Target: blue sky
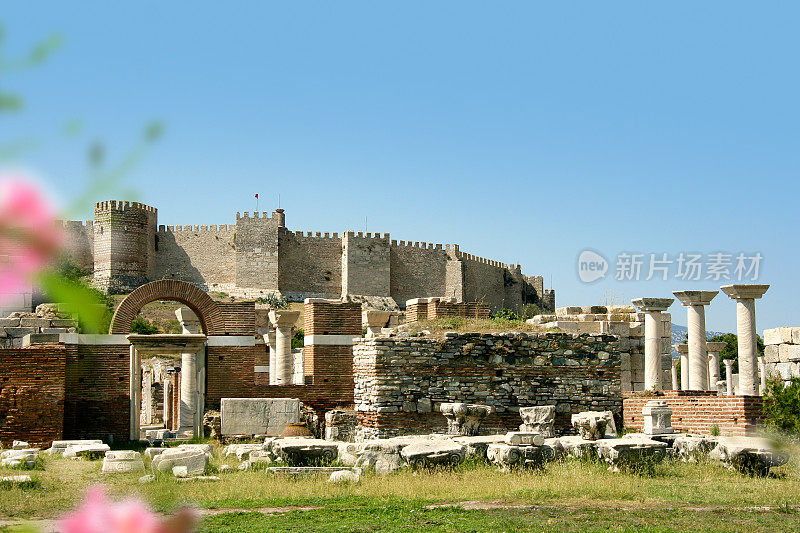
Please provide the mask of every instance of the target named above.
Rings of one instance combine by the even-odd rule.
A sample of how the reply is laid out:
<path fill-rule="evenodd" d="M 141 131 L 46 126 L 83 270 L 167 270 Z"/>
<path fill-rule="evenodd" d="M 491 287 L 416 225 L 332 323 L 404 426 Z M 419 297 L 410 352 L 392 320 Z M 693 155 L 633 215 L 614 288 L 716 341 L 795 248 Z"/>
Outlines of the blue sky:
<path fill-rule="evenodd" d="M 800 324 L 800 290 L 795 273 L 800 258 L 797 217 L 799 192 L 797 22 L 800 9 L 793 3 L 700 2 L 642 3 L 331 2 L 237 3 L 199 2 L 30 2 L 8 4 L 0 15 L 6 29 L 3 55 L 12 56 L 54 31 L 63 34 L 64 46 L 45 64 L 29 71 L 5 73 L 2 88 L 25 96 L 26 110 L 0 121 L 0 141 L 35 137 L 40 148 L 23 153 L 15 163 L 37 171 L 65 204 L 87 189 L 86 144 L 101 139 L 112 162 L 134 147 L 146 122 L 155 118 L 165 123 L 165 136 L 149 150 L 114 196 L 134 197 L 158 208 L 160 224 L 232 224 L 236 211 L 255 210 L 254 193 L 261 194 L 260 210 L 274 210 L 279 193 L 290 229 L 319 231 L 363 230 L 391 232 L 394 238 L 459 244 L 466 252 L 521 265 L 526 274 L 543 274 L 556 289 L 558 305 L 589 305 L 612 293 L 617 302 L 641 296 L 666 296 L 676 289 L 717 289 L 724 281 L 614 281 L 614 263 L 617 253 L 762 253 L 760 280 L 773 286 L 757 306 L 759 328 Z M 575 258 L 589 247 L 613 262 L 607 278 L 587 286 L 578 279 Z M 735 330 L 735 304 L 721 294 L 708 311 L 708 329 Z M 82 134 L 71 139 L 59 134 L 64 122 L 80 119 Z M 685 310 L 674 304 L 675 323 L 685 324 Z"/>

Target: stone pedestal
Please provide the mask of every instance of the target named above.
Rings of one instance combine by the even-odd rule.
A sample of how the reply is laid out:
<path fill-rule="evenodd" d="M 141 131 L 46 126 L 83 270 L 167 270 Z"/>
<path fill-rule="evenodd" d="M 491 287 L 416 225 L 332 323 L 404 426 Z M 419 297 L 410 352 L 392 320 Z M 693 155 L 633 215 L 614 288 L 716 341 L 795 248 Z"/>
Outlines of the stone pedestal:
<path fill-rule="evenodd" d="M 495 410 L 492 406 L 476 404 L 456 403 L 442 403 L 440 406 L 440 412 L 446 417 L 448 424 L 448 434 L 455 435 L 470 436 L 477 435 L 481 422 L 490 414 Z"/>
<path fill-rule="evenodd" d="M 661 386 L 661 377 L 662 373 L 660 344 L 661 340 L 661 313 L 667 309 L 674 302 L 674 298 L 639 298 L 632 301 L 636 307 L 645 313 L 645 378 L 644 389 L 648 391 L 660 390 Z"/>
<path fill-rule="evenodd" d="M 293 361 L 291 343 L 293 327 L 300 315 L 300 311 L 280 310 L 272 310 L 269 314 L 269 319 L 276 327 L 276 344 L 275 367 L 274 372 L 276 385 L 291 385 L 293 374 Z M 273 375 L 273 368 L 270 368 L 270 375 Z"/>
<path fill-rule="evenodd" d="M 664 400 L 652 400 L 647 402 L 642 412 L 644 417 L 644 427 L 643 432 L 648 435 L 658 435 L 675 433 L 671 425 L 671 420 L 672 410 Z"/>
<path fill-rule="evenodd" d="M 705 390 L 708 386 L 708 365 L 706 351 L 705 305 L 709 305 L 719 291 L 674 291 L 675 295 L 687 309 L 689 364 L 689 390 Z"/>
<path fill-rule="evenodd" d="M 366 336 L 367 338 L 376 337 L 381 334 L 381 329 L 386 326 L 390 316 L 389 311 L 367 310 L 362 311 L 362 323 L 367 330 Z"/>
<path fill-rule="evenodd" d="M 688 390 L 689 384 L 689 367 L 688 348 L 688 344 L 677 344 L 673 346 L 679 354 L 680 368 L 680 390 Z"/>
<path fill-rule="evenodd" d="M 732 366 L 734 361 L 729 359 L 725 359 L 724 363 L 726 367 L 726 395 L 730 396 L 734 395 L 733 377 Z"/>
<path fill-rule="evenodd" d="M 755 299 L 761 298 L 768 289 L 769 285 L 745 284 L 725 285 L 720 289 L 731 298 L 737 301 L 737 332 L 739 367 L 739 395 L 757 395 L 758 381 L 756 362 L 757 349 L 756 336 Z"/>
<path fill-rule="evenodd" d="M 708 355 L 709 381 L 709 389 L 716 390 L 716 383 L 721 379 L 719 362 L 720 362 L 719 354 L 728 344 L 724 342 L 707 342 L 706 347 Z"/>

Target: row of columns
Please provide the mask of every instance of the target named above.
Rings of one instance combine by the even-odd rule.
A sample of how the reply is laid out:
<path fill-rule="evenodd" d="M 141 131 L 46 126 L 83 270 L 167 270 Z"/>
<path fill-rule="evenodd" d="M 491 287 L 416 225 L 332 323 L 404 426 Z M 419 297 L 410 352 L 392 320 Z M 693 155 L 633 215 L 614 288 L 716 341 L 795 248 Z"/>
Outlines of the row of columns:
<path fill-rule="evenodd" d="M 685 390 L 704 390 L 711 388 L 714 372 L 709 368 L 718 368 L 719 347 L 715 346 L 716 351 L 710 350 L 706 339 L 705 316 L 705 306 L 710 304 L 719 291 L 677 291 L 673 293 L 687 308 L 688 330 L 688 344 L 685 356 L 681 353 L 681 388 Z M 739 372 L 739 395 L 758 395 L 756 356 L 755 300 L 762 297 L 770 285 L 744 284 L 721 286 L 722 291 L 737 303 L 737 329 Z M 661 390 L 661 359 L 659 323 L 661 313 L 667 310 L 674 302 L 674 298 L 637 298 L 632 303 L 645 314 L 645 390 Z M 731 367 L 726 360 L 726 373 L 729 391 L 732 385 Z M 672 375 L 673 387 L 677 386 L 677 372 L 674 366 Z M 762 382 L 766 375 L 762 371 Z M 715 367 L 710 359 L 715 360 Z M 713 357 L 708 357 L 709 351 Z"/>
<path fill-rule="evenodd" d="M 672 360 L 672 390 L 690 390 L 689 371 L 689 344 L 677 344 L 673 346 L 679 355 L 679 359 Z M 702 389 L 713 390 L 717 388 L 717 382 L 720 381 L 719 366 L 720 358 L 719 354 L 726 346 L 726 342 L 706 342 L 708 374 L 707 386 Z M 679 360 L 681 368 L 681 377 L 678 376 L 678 364 Z"/>

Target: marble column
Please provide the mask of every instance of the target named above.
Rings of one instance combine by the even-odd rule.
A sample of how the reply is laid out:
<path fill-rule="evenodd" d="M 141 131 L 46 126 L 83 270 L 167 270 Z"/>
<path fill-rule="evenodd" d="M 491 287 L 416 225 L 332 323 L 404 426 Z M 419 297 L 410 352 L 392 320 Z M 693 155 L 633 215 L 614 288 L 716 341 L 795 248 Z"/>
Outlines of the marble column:
<path fill-rule="evenodd" d="M 767 370 L 765 361 L 765 357 L 761 356 L 758 359 L 758 365 L 760 376 L 760 389 L 759 393 L 763 396 L 765 392 L 767 385 Z"/>
<path fill-rule="evenodd" d="M 731 298 L 737 301 L 737 332 L 739 371 L 739 395 L 758 395 L 758 381 L 756 361 L 757 350 L 756 335 L 755 299 L 761 298 L 768 289 L 770 285 L 744 284 L 735 284 L 721 287 L 721 290 Z"/>
<path fill-rule="evenodd" d="M 688 348 L 688 344 L 677 344 L 672 345 L 679 354 L 680 366 L 680 390 L 689 390 L 689 369 Z"/>
<path fill-rule="evenodd" d="M 270 321 L 269 324 L 269 331 L 266 336 L 266 338 L 269 348 L 269 385 L 277 385 L 277 376 L 276 374 L 277 370 L 276 344 L 277 340 L 275 331 L 276 325 Z"/>
<path fill-rule="evenodd" d="M 705 390 L 708 385 L 708 365 L 706 347 L 705 306 L 710 304 L 719 291 L 702 291 L 690 290 L 672 292 L 687 309 L 689 374 L 689 390 Z"/>
<path fill-rule="evenodd" d="M 379 336 L 383 327 L 387 324 L 390 315 L 389 311 L 367 310 L 362 311 L 362 325 L 367 328 L 367 332 L 366 336 L 367 338 Z"/>
<path fill-rule="evenodd" d="M 679 359 L 672 359 L 671 372 L 672 390 L 680 390 L 680 386 L 678 376 L 678 367 Z"/>
<path fill-rule="evenodd" d="M 726 395 L 730 396 L 734 395 L 733 373 L 732 368 L 734 361 L 730 359 L 727 359 L 723 361 L 726 366 Z M 741 378 L 741 372 L 740 374 L 740 380 Z"/>
<path fill-rule="evenodd" d="M 639 298 L 632 301 L 637 308 L 645 313 L 645 377 L 644 390 L 649 391 L 659 390 L 661 386 L 662 367 L 661 360 L 661 313 L 667 309 L 674 302 L 674 298 Z"/>
<path fill-rule="evenodd" d="M 276 327 L 276 340 L 275 371 L 276 385 L 291 385 L 293 376 L 293 363 L 291 343 L 293 327 L 300 315 L 300 311 L 280 310 L 272 310 L 269 314 L 269 319 Z M 270 368 L 270 374 L 273 375 L 273 368 Z"/>
<path fill-rule="evenodd" d="M 197 410 L 198 382 L 197 377 L 198 373 L 197 352 L 181 353 L 181 379 L 179 425 L 181 429 L 194 428 Z M 198 334 L 203 332 L 200 321 L 194 312 L 187 307 L 180 307 L 175 312 L 176 316 L 181 325 L 183 334 Z"/>
<path fill-rule="evenodd" d="M 707 342 L 706 347 L 708 355 L 709 383 L 709 390 L 716 390 L 716 384 L 720 379 L 720 369 L 719 364 L 720 360 L 719 353 L 727 346 L 727 342 Z"/>

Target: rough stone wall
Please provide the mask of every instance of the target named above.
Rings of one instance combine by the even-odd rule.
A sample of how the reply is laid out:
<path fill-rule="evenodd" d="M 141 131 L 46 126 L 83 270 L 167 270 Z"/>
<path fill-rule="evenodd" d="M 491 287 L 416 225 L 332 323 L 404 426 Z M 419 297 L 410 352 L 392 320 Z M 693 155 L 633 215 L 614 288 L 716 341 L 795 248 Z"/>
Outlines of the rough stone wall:
<path fill-rule="evenodd" d="M 191 282 L 209 291 L 209 283 L 235 285 L 236 261 L 236 252 L 234 240 L 236 226 L 221 225 L 201 226 L 166 226 L 161 225 L 156 235 L 155 278 L 178 279 Z"/>
<path fill-rule="evenodd" d="M 764 337 L 765 349 L 764 353 L 767 376 L 779 376 L 786 384 L 793 378 L 800 377 L 800 327 L 781 327 L 777 328 L 764 330 Z"/>
<path fill-rule="evenodd" d="M 272 217 L 268 217 L 265 211 L 261 217 L 257 211 L 252 218 L 247 211 L 241 216 L 237 212 L 235 241 L 236 249 L 236 260 L 235 277 L 237 286 L 247 288 L 262 288 L 277 292 L 279 287 L 278 282 L 279 275 L 278 256 L 278 229 L 283 226 L 283 218 L 274 213 Z"/>
<path fill-rule="evenodd" d="M 389 234 L 367 233 L 349 231 L 343 234 L 342 241 L 341 273 L 342 279 L 342 296 L 352 295 L 391 296 L 390 268 L 390 249 Z"/>
<path fill-rule="evenodd" d="M 75 262 L 80 267 L 87 270 L 92 271 L 94 267 L 93 253 L 94 243 L 93 221 L 90 220 L 85 222 L 77 221 L 65 221 L 61 223 L 64 237 L 64 243 L 65 251 Z"/>
<path fill-rule="evenodd" d="M 718 396 L 714 391 L 674 391 L 670 390 L 657 393 L 625 392 L 623 404 L 624 425 L 626 429 L 641 431 L 644 424 L 642 410 L 648 400 L 665 400 L 673 410 L 672 419 L 672 427 L 678 432 L 685 432 L 697 434 L 710 434 L 712 427 L 716 425 L 723 436 L 744 436 L 757 435 L 763 424 L 762 398 L 758 396 Z"/>
<path fill-rule="evenodd" d="M 390 248 L 390 273 L 391 295 L 398 303 L 414 298 L 446 295 L 447 264 L 450 259 L 448 254 L 450 245 L 445 248 L 440 244 L 434 244 L 399 241 L 392 240 Z"/>
<path fill-rule="evenodd" d="M 54 440 L 61 440 L 63 433 L 65 393 L 65 352 L 63 346 L 49 345 L 18 350 L 0 349 L 0 443 L 2 447 L 9 448 L 14 440 L 25 440 L 33 445 L 48 446 Z"/>
<path fill-rule="evenodd" d="M 561 333 L 531 334 L 502 334 L 448 333 L 444 340 L 421 338 L 413 339 L 379 338 L 360 340 L 354 347 L 354 398 L 359 420 L 361 438 L 382 437 L 415 432 L 444 431 L 447 420 L 436 410 L 441 402 L 462 402 L 494 405 L 497 411 L 482 424 L 483 432 L 513 430 L 520 425 L 519 406 L 556 405 L 556 427 L 561 431 L 570 431 L 570 414 L 587 410 L 611 410 L 620 415 L 622 406 L 620 383 L 620 338 L 607 335 L 573 335 Z"/>
<path fill-rule="evenodd" d="M 157 212 L 155 208 L 135 202 L 106 201 L 95 204 L 94 231 L 94 279 L 97 285 L 110 292 L 127 292 L 152 279 L 155 271 L 155 237 L 157 221 Z"/>
<path fill-rule="evenodd" d="M 65 346 L 66 352 L 66 388 L 64 412 L 64 439 L 97 438 L 105 438 L 110 435 L 116 440 L 126 441 L 129 437 L 130 416 L 129 393 L 129 370 L 130 358 L 128 345 L 103 345 L 69 344 Z"/>
<path fill-rule="evenodd" d="M 506 305 L 506 290 L 504 281 L 506 269 L 502 266 L 467 254 L 463 254 L 464 274 L 464 301 L 475 301 L 488 303 L 494 311 L 507 307 L 512 308 Z"/>
<path fill-rule="evenodd" d="M 465 301 L 464 282 L 465 284 L 464 263 L 459 260 L 448 260 L 445 272 L 445 297 L 452 298 L 459 302 Z"/>
<path fill-rule="evenodd" d="M 278 283 L 281 294 L 293 300 L 300 300 L 309 297 L 336 298 L 340 296 L 342 289 L 342 240 L 337 233 L 330 234 L 294 232 L 283 230 L 278 233 L 279 259 L 279 272 Z"/>

